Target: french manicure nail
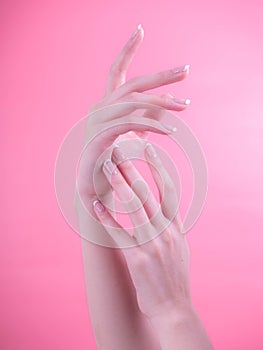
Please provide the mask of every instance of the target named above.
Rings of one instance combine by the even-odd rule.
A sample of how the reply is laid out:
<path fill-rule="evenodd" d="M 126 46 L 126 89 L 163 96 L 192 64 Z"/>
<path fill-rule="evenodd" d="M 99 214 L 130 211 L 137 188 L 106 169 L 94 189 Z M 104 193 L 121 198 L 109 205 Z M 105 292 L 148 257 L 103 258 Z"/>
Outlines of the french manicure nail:
<path fill-rule="evenodd" d="M 142 26 L 143 25 L 139 24 L 136 29 L 133 33 L 131 37 L 131 39 L 134 39 L 139 31 L 140 29 L 141 31 Z"/>
<path fill-rule="evenodd" d="M 97 200 L 96 199 L 93 203 L 94 209 L 97 211 L 95 212 L 101 213 L 105 211 L 105 208 L 102 203 Z"/>
<path fill-rule="evenodd" d="M 180 104 L 189 105 L 191 101 L 189 100 L 191 99 L 180 99 L 172 97 L 171 96 L 171 101 L 177 104 Z"/>
<path fill-rule="evenodd" d="M 108 159 L 108 160 L 105 161 L 103 165 L 108 173 L 111 175 L 114 174 L 114 175 L 118 174 L 118 170 L 116 166 L 117 165 L 115 165 L 111 162 L 112 161 Z"/>
<path fill-rule="evenodd" d="M 146 146 L 146 151 L 148 155 L 152 158 L 156 158 L 157 157 L 157 153 L 155 151 L 154 147 L 149 143 L 147 143 Z"/>
<path fill-rule="evenodd" d="M 173 69 L 172 70 L 173 73 L 178 74 L 176 73 L 188 72 L 190 67 L 191 66 L 187 64 L 187 65 L 182 66 L 178 67 L 176 67 Z"/>
<path fill-rule="evenodd" d="M 177 128 L 171 125 L 166 124 L 162 123 L 162 126 L 166 129 L 171 132 L 173 132 L 177 131 Z"/>

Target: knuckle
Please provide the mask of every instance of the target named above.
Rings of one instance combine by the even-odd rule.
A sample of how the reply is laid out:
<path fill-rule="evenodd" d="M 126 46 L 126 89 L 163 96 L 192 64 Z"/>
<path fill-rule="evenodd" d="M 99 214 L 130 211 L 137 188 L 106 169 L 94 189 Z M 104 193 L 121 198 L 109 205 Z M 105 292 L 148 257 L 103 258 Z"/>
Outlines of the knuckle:
<path fill-rule="evenodd" d="M 161 101 L 162 103 L 163 101 L 163 103 L 171 105 L 171 97 L 170 97 L 166 95 L 162 95 L 161 97 L 160 95 Z"/>
<path fill-rule="evenodd" d="M 134 168 L 134 167 L 133 163 L 129 160 L 126 159 L 120 163 L 120 167 L 121 166 L 123 170 L 130 171 Z"/>
<path fill-rule="evenodd" d="M 130 92 L 128 96 L 129 98 L 129 100 L 134 101 L 138 100 L 140 93 L 137 92 L 137 91 L 134 91 Z"/>
<path fill-rule="evenodd" d="M 111 184 L 114 186 L 118 186 L 123 185 L 124 181 L 122 177 L 119 175 L 112 175 L 110 179 Z"/>
<path fill-rule="evenodd" d="M 148 195 L 149 195 L 150 191 L 148 184 L 143 179 L 137 178 L 131 183 L 131 187 L 136 194 L 141 200 L 143 198 L 147 199 Z"/>
<path fill-rule="evenodd" d="M 167 71 L 159 71 L 161 72 L 157 72 L 156 75 L 157 79 L 159 80 L 163 80 L 167 79 L 168 76 Z"/>
<path fill-rule="evenodd" d="M 161 240 L 166 243 L 170 244 L 172 242 L 173 236 L 170 230 L 169 229 L 165 229 L 161 234 Z"/>
<path fill-rule="evenodd" d="M 136 88 L 137 86 L 138 88 L 138 77 L 134 77 L 130 79 L 129 78 L 128 85 L 131 90 L 135 90 Z"/>
<path fill-rule="evenodd" d="M 134 266 L 139 269 L 140 269 L 140 270 L 145 268 L 148 264 L 148 258 L 146 254 L 144 252 L 140 251 L 138 252 L 136 253 L 138 254 L 134 254 Z"/>
<path fill-rule="evenodd" d="M 154 237 L 155 232 L 152 228 L 152 226 L 150 222 L 149 223 L 149 219 L 143 216 L 142 216 L 141 220 L 141 224 L 137 227 L 137 230 L 140 235 L 140 242 L 151 241 Z"/>
<path fill-rule="evenodd" d="M 150 252 L 151 253 L 149 254 L 155 258 L 160 258 L 161 256 L 161 248 L 159 242 L 159 240 L 155 239 L 154 238 L 151 242 Z"/>
<path fill-rule="evenodd" d="M 111 64 L 110 68 L 110 72 L 116 74 L 122 73 L 122 71 L 123 71 L 118 63 L 115 62 Z"/>
<path fill-rule="evenodd" d="M 152 216 L 150 220 L 153 226 L 157 228 L 156 229 L 160 230 L 163 227 L 164 223 L 164 218 L 161 208 L 156 212 L 155 212 L 153 216 Z"/>
<path fill-rule="evenodd" d="M 135 212 L 137 211 L 138 216 L 139 214 L 138 210 L 139 211 L 142 207 L 142 204 L 138 197 L 134 194 L 133 194 L 132 198 L 129 202 L 128 205 L 129 209 L 131 212 Z"/>

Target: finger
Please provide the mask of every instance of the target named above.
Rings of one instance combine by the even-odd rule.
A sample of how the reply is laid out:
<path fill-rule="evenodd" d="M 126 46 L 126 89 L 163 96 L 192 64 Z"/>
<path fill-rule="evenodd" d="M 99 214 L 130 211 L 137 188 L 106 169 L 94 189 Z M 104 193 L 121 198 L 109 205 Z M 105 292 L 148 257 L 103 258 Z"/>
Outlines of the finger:
<path fill-rule="evenodd" d="M 147 131 L 164 135 L 171 134 L 176 131 L 176 127 L 172 125 L 165 124 L 149 118 L 136 117 L 135 115 L 130 115 L 123 117 L 103 124 L 103 129 L 101 128 L 96 131 L 93 137 L 94 139 L 102 133 L 108 146 L 113 143 L 120 134 L 124 134 L 131 131 L 138 131 L 143 132 Z M 154 113 L 151 117 L 154 118 Z"/>
<path fill-rule="evenodd" d="M 167 111 L 161 108 L 160 109 L 155 111 L 154 114 L 155 112 L 155 118 L 156 120 L 160 120 L 162 117 L 166 112 Z M 147 110 L 143 113 L 143 117 L 147 117 L 147 118 L 151 117 L 152 111 L 152 110 L 145 109 Z M 169 93 L 161 95 L 162 98 L 165 99 L 163 98 L 170 96 L 168 95 L 173 95 L 170 92 Z"/>
<path fill-rule="evenodd" d="M 95 136 L 99 133 L 110 128 L 114 128 L 115 124 L 122 129 L 117 131 L 119 135 L 130 131 L 138 131 L 142 132 L 146 131 L 150 131 L 158 133 L 165 134 L 176 131 L 176 128 L 158 122 L 154 119 L 159 119 L 160 113 L 164 113 L 165 109 L 159 106 L 142 102 L 136 102 L 129 101 L 112 104 L 114 105 L 105 106 L 89 115 L 89 118 L 96 118 L 98 122 L 98 129 L 96 133 L 95 131 Z M 131 113 L 139 109 L 142 109 L 147 111 L 149 118 L 137 117 Z M 102 130 L 100 123 L 104 124 Z M 133 125 L 131 128 L 131 124 Z M 114 137 L 116 136 L 114 133 Z"/>
<path fill-rule="evenodd" d="M 133 78 L 128 81 L 117 89 L 111 94 L 111 98 L 116 99 L 120 98 L 125 95 L 132 92 L 143 92 L 147 90 L 159 87 L 165 85 L 180 81 L 186 78 L 189 72 L 189 64 L 184 66 L 176 67 L 176 68 L 145 75 Z"/>
<path fill-rule="evenodd" d="M 138 26 L 133 35 L 128 41 L 123 48 L 111 66 L 107 82 L 104 96 L 106 97 L 110 94 L 117 88 L 126 82 L 126 77 L 128 68 L 135 54 L 143 39 L 144 35 L 144 31 L 141 25 Z"/>
<path fill-rule="evenodd" d="M 109 159 L 103 163 L 103 171 L 112 187 L 116 192 L 118 196 L 123 203 L 131 218 L 134 225 L 139 225 L 143 224 L 148 221 L 148 218 L 143 207 L 141 202 L 137 196 L 133 191 L 129 185 L 128 185 L 118 167 Z"/>
<path fill-rule="evenodd" d="M 155 120 L 161 120 L 162 116 L 166 113 L 166 110 L 162 109 L 160 109 L 155 111 Z M 142 132 L 138 131 L 136 133 L 138 136 L 139 137 L 146 140 L 147 139 L 149 135 L 149 131 L 146 131 Z M 142 116 L 145 118 L 150 118 L 152 115 L 152 110 L 148 110 L 148 108 L 143 114 Z M 164 96 L 166 95 L 161 95 Z"/>
<path fill-rule="evenodd" d="M 130 98 L 129 95 L 125 96 L 125 101 L 129 102 L 129 101 L 133 102 L 134 101 L 138 102 L 147 103 L 159 106 L 169 110 L 181 111 L 186 109 L 190 103 L 190 99 L 183 99 L 177 98 L 169 93 L 165 95 L 149 94 L 134 92 L 133 92 Z"/>
<path fill-rule="evenodd" d="M 138 150 L 138 152 L 141 152 L 143 148 L 141 147 L 145 145 L 145 139 L 147 135 L 150 132 L 146 131 L 130 131 L 126 133 L 119 135 L 115 140 L 113 145 L 112 146 L 112 151 L 115 146 L 118 146 L 124 142 L 129 140 L 133 140 L 136 141 L 132 143 L 134 151 Z"/>
<path fill-rule="evenodd" d="M 121 227 L 121 226 L 112 216 L 107 210 L 101 202 L 97 200 L 96 199 L 93 203 L 94 210 L 99 220 L 104 227 L 105 229 L 110 235 L 116 243 L 118 247 L 129 246 L 133 246 L 137 244 L 136 240 L 125 230 Z"/>
<path fill-rule="evenodd" d="M 149 219 L 159 210 L 159 206 L 153 194 L 148 185 L 140 173 L 134 165 L 133 162 L 128 159 L 126 155 L 120 147 L 117 145 L 113 149 L 112 154 L 113 160 L 120 170 L 124 178 L 129 186 L 130 186 L 141 201 L 147 215 Z"/>
<path fill-rule="evenodd" d="M 97 122 L 101 122 L 104 123 L 111 120 L 116 119 L 123 116 L 128 115 L 137 110 L 144 109 L 147 111 L 156 113 L 160 111 L 162 107 L 155 105 L 151 104 L 147 104 L 144 102 L 136 101 L 137 93 L 132 93 L 129 97 L 129 101 L 123 100 L 104 105 L 104 106 L 95 110 L 89 114 L 89 119 L 95 118 Z"/>
<path fill-rule="evenodd" d="M 134 226 L 135 237 L 140 240 L 148 236 L 147 226 L 149 225 L 149 219 L 139 198 L 127 183 L 116 165 L 109 159 L 103 163 L 103 171 L 106 177 L 118 196 L 122 202 Z"/>
<path fill-rule="evenodd" d="M 158 189 L 160 198 L 162 211 L 165 217 L 169 220 L 175 219 L 180 226 L 180 217 L 178 211 L 177 213 L 178 207 L 178 200 L 174 183 L 171 178 L 169 174 L 163 164 L 155 149 L 152 145 L 148 143 L 145 148 L 145 156 L 148 163 L 154 179 Z M 175 208 L 177 209 L 175 212 Z"/>

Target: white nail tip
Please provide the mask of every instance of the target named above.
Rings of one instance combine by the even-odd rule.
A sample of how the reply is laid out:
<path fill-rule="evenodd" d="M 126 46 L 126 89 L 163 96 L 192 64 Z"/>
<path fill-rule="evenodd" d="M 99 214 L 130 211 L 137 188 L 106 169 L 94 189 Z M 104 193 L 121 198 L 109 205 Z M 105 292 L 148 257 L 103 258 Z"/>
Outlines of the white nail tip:
<path fill-rule="evenodd" d="M 133 39 L 137 36 L 138 32 L 143 30 L 142 27 L 142 26 L 143 25 L 139 24 L 136 29 L 133 33 L 131 37 L 131 39 Z"/>
<path fill-rule="evenodd" d="M 162 124 L 164 128 L 165 128 L 170 131 L 173 132 L 177 131 L 177 128 L 175 127 L 169 126 L 171 125 Z"/>
<path fill-rule="evenodd" d="M 185 105 L 189 105 L 191 101 L 190 99 L 186 99 L 184 103 Z"/>
<path fill-rule="evenodd" d="M 185 64 L 184 71 L 189 71 L 190 65 L 188 63 L 186 66 Z"/>

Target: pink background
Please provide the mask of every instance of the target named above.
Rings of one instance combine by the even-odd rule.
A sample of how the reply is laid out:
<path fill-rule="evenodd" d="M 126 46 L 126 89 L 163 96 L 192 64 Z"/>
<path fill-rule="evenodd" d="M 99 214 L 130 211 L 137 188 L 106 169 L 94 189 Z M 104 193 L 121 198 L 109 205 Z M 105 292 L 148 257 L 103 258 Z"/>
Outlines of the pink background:
<path fill-rule="evenodd" d="M 160 91 L 172 91 L 179 97 L 191 97 L 192 103 L 188 110 L 180 114 L 197 136 L 205 152 L 209 174 L 209 190 L 204 210 L 197 223 L 188 235 L 191 252 L 192 293 L 195 304 L 216 349 L 258 350 L 263 348 L 262 318 L 263 310 L 262 248 L 263 192 L 263 156 L 262 79 L 263 67 L 262 26 L 263 4 L 259 1 L 163 1 L 148 2 L 139 0 L 127 1 L 60 1 L 56 0 L 34 1 L 1 1 L 0 18 L 1 48 L 1 177 L 2 189 L 0 257 L 1 261 L 0 290 L 1 316 L 0 321 L 0 338 L 1 350 L 96 349 L 87 307 L 79 237 L 67 225 L 57 206 L 53 181 L 54 165 L 58 148 L 66 132 L 81 118 L 85 116 L 89 105 L 102 97 L 110 64 L 138 24 L 143 23 L 145 38 L 130 68 L 128 77 L 154 72 L 187 63 L 191 64 L 189 77 L 183 82 L 164 87 Z"/>

